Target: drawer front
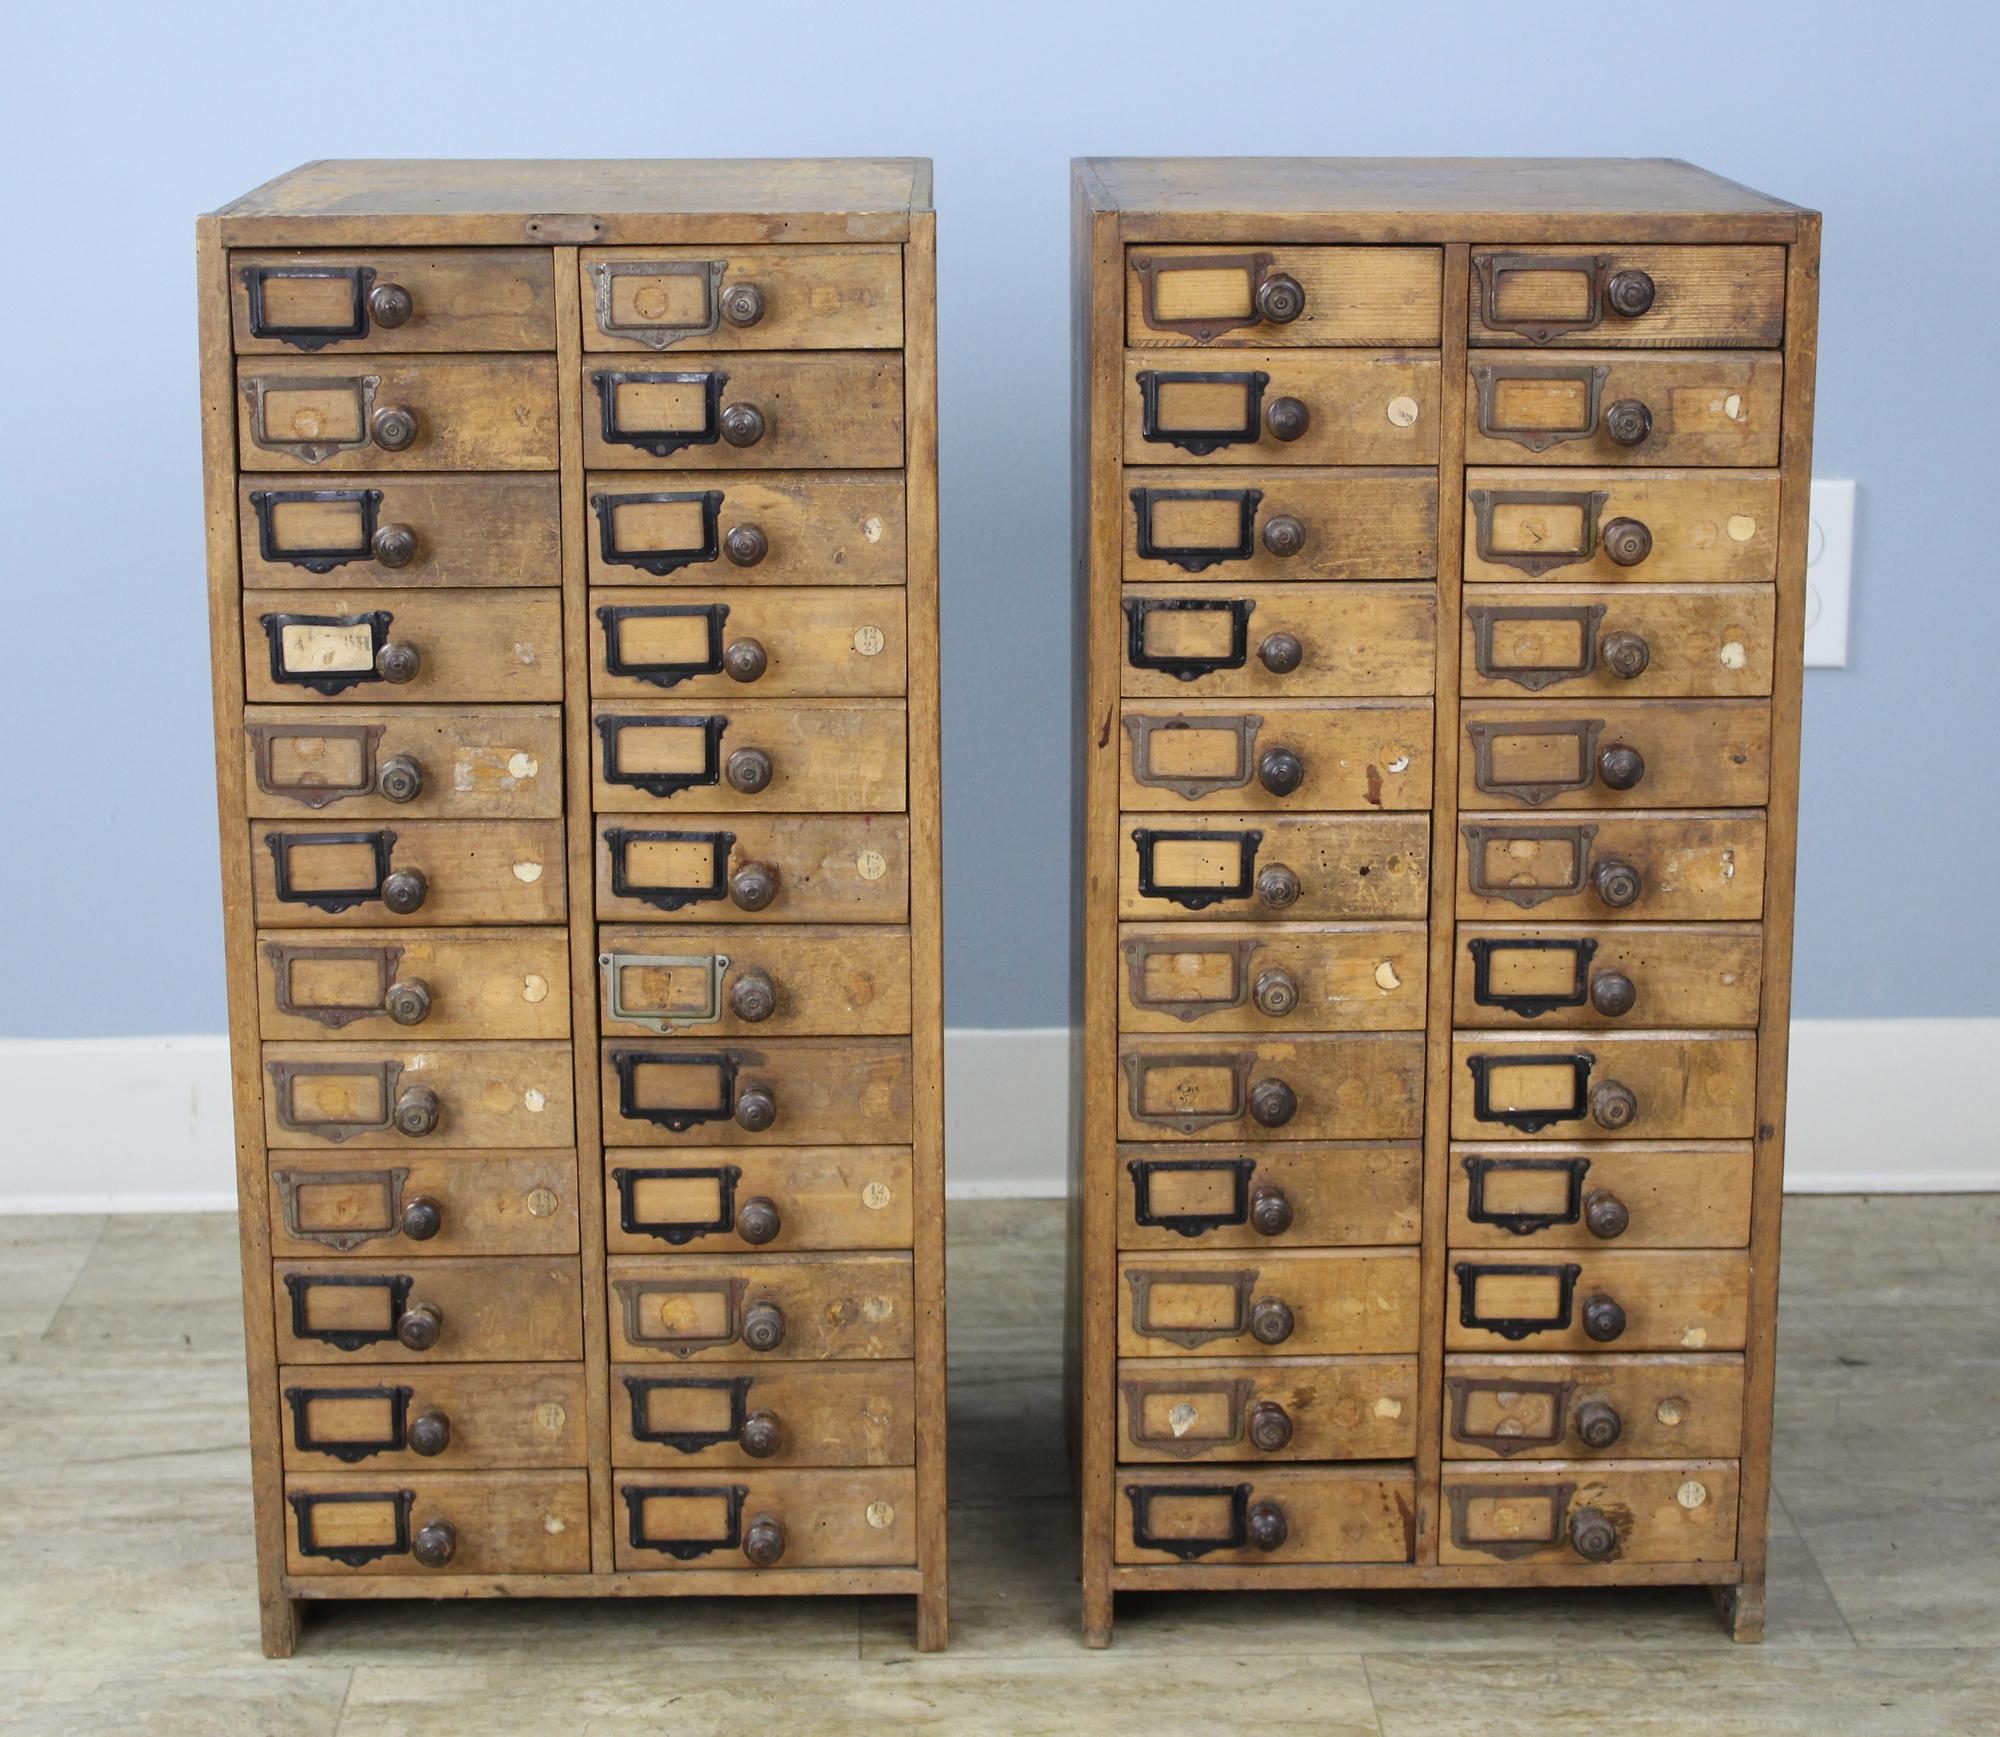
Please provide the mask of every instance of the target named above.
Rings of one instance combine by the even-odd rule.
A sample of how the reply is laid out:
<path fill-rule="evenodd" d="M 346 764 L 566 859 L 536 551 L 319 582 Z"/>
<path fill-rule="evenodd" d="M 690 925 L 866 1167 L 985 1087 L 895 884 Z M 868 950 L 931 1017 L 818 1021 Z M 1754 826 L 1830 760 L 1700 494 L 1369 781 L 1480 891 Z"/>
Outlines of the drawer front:
<path fill-rule="evenodd" d="M 275 1256 L 319 1259 L 329 1252 L 396 1261 L 461 1255 L 574 1254 L 578 1253 L 577 1176 L 573 1153 L 500 1152 L 445 1156 L 399 1152 L 374 1162 L 360 1154 L 284 1153 L 271 1166 L 271 1246 Z"/>
<path fill-rule="evenodd" d="M 251 816 L 284 818 L 325 811 L 330 818 L 555 819 L 562 813 L 562 742 L 560 709 L 550 707 L 382 709 L 256 706 L 245 709 L 246 798 Z"/>
<path fill-rule="evenodd" d="M 1437 627 L 1433 587 L 1426 585 L 1192 584 L 1128 589 L 1123 602 L 1121 689 L 1129 697 L 1258 698 L 1428 696 L 1433 692 Z"/>
<path fill-rule="evenodd" d="M 471 1042 L 425 1048 L 371 1044 L 266 1043 L 263 1052 L 266 1144 L 275 1148 L 421 1148 L 569 1148 L 574 1142 L 574 1101 L 569 1046 L 563 1043 Z"/>
<path fill-rule="evenodd" d="M 608 1035 L 675 1034 L 743 1036 L 894 1035 L 911 1030 L 911 964 L 908 932 L 887 925 L 832 927 L 796 925 L 785 928 L 682 927 L 664 944 L 659 928 L 605 927 L 599 931 L 602 1028 Z"/>
<path fill-rule="evenodd" d="M 255 592 L 244 623 L 245 693 L 250 702 L 335 702 L 364 706 L 409 702 L 556 701 L 562 698 L 560 594 L 552 590 L 476 593 L 383 590 L 338 592 Z"/>
<path fill-rule="evenodd" d="M 669 358 L 598 358 L 584 365 L 581 395 L 585 463 L 593 469 L 894 468 L 904 463 L 904 376 L 901 355 L 826 352 L 813 354 L 716 356 L 678 353 Z"/>
<path fill-rule="evenodd" d="M 1776 348 L 1783 340 L 1786 248 L 1779 246 L 1601 246 L 1521 247 L 1478 245 L 1472 251 L 1467 333 L 1472 344 L 1537 346 L 1582 341 L 1594 346 Z"/>
<path fill-rule="evenodd" d="M 583 1355 L 579 1273 L 577 1259 L 511 1257 L 402 1261 L 318 1259 L 274 1262 L 273 1283 L 278 1361 L 290 1364 L 325 1364 L 579 1361 Z"/>
<path fill-rule="evenodd" d="M 684 348 L 737 351 L 899 348 L 903 341 L 901 248 L 895 245 L 828 247 L 778 245 L 731 251 L 684 247 L 585 249 L 580 256 L 583 346 L 588 351 L 656 352 Z"/>
<path fill-rule="evenodd" d="M 528 1573 L 588 1574 L 590 1565 L 588 1477 L 584 1471 L 425 1472 L 387 1477 L 373 1470 L 338 1473 L 298 1471 L 285 1477 L 287 1569 L 298 1576 L 407 1575 L 415 1578 Z"/>
<path fill-rule="evenodd" d="M 289 1471 L 444 1471 L 581 1466 L 587 1462 L 585 1371 L 576 1364 L 438 1365 L 426 1369 L 403 1365 L 343 1365 L 335 1371 L 320 1367 L 280 1368 L 278 1376 L 284 1461 Z"/>
<path fill-rule="evenodd" d="M 1580 1562 L 1667 1563 L 1727 1562 L 1736 1555 L 1738 1467 L 1725 1459 L 1659 1464 L 1595 1463 L 1454 1468 L 1442 1483 L 1446 1510 L 1438 1557 L 1443 1564 L 1546 1563 L 1574 1566 Z"/>
<path fill-rule="evenodd" d="M 260 926 L 369 927 L 404 918 L 427 924 L 561 923 L 565 918 L 563 830 L 559 821 L 412 822 L 341 827 L 330 820 L 316 825 L 253 822 L 251 855 L 254 913 Z"/>
<path fill-rule="evenodd" d="M 602 1077 L 604 1127 L 607 1142 L 662 1146 L 842 1144 L 867 1145 L 906 1143 L 912 1138 L 911 1046 L 907 1038 L 796 1038 L 746 1043 L 685 1037 L 608 1040 L 604 1047 Z"/>
<path fill-rule="evenodd" d="M 314 352 L 461 352 L 553 350 L 555 343 L 552 255 L 545 249 L 464 248 L 400 249 L 389 251 L 317 250 L 231 253 L 230 278 L 235 349 L 244 355 Z"/>
<path fill-rule="evenodd" d="M 1422 1150 L 1413 1142 L 1375 1145 L 1355 1142 L 1267 1145 L 1253 1154 L 1219 1154 L 1178 1145 L 1123 1145 L 1118 1150 L 1118 1246 L 1134 1250 L 1239 1249 L 1415 1244 L 1419 1237 Z"/>
<path fill-rule="evenodd" d="M 1384 1357 L 1271 1359 L 1258 1362 L 1160 1359 L 1122 1365 L 1118 1381 L 1118 1458 L 1127 1463 L 1371 1460 L 1409 1458 L 1415 1454 L 1418 1372 L 1415 1357 Z"/>
<path fill-rule="evenodd" d="M 1215 1250 L 1120 1256 L 1118 1295 L 1118 1353 L 1121 1358 L 1174 1357 L 1197 1351 L 1213 1356 L 1314 1356 L 1414 1352 L 1418 1337 L 1419 1257 L 1415 1248 L 1299 1252 L 1261 1251 L 1235 1259 Z"/>
<path fill-rule="evenodd" d="M 744 1253 L 753 1248 L 859 1250 L 909 1248 L 913 1222 L 912 1156 L 906 1147 L 844 1147 L 695 1149 L 668 1154 L 614 1149 L 606 1154 L 605 1202 L 608 1249 L 621 1254 L 669 1253 L 682 1246 L 696 1252 Z"/>
<path fill-rule="evenodd" d="M 904 592 L 888 587 L 708 589 L 688 591 L 637 590 L 599 596 L 591 613 L 591 689 L 598 698 L 635 699 L 787 698 L 797 696 L 892 696 L 904 693 L 907 676 Z"/>
<path fill-rule="evenodd" d="M 832 700 L 718 705 L 650 699 L 594 707 L 594 803 L 602 812 L 629 808 L 679 812 L 898 811 L 906 805 L 906 708 L 901 700 Z"/>
<path fill-rule="evenodd" d="M 1119 1474 L 1113 1557 L 1120 1564 L 1202 1563 L 1247 1566 L 1299 1563 L 1405 1563 L 1415 1559 L 1415 1478 L 1409 1470 L 1392 1466 L 1342 1467 L 1264 1467 L 1240 1481 L 1214 1469 L 1150 1470 Z"/>
<path fill-rule="evenodd" d="M 566 935 L 552 926 L 481 930 L 408 929 L 349 930 L 335 936 L 309 930 L 266 930 L 257 937 L 259 1029 L 267 1039 L 338 1040 L 379 1043 L 419 1027 L 426 1041 L 493 1038 L 567 1039 L 570 1028 L 568 987 L 570 966 Z"/>
<path fill-rule="evenodd" d="M 1462 1033 L 1454 1036 L 1453 1137 L 1481 1142 L 1536 1139 L 1748 1139 L 1754 1134 L 1757 1041 L 1754 1033 L 1558 1033 Z"/>
<path fill-rule="evenodd" d="M 1161 705 L 1128 702 L 1122 709 L 1121 805 L 1128 808 L 1160 807 L 1427 810 L 1431 801 L 1433 713 L 1428 701 L 1370 700 L 1334 701 L 1269 700 L 1248 711 L 1227 701 L 1188 699 Z"/>
<path fill-rule="evenodd" d="M 697 1467 L 860 1467 L 912 1465 L 915 1451 L 915 1383 L 912 1363 L 884 1361 L 828 1364 L 704 1363 L 699 1372 L 663 1369 L 658 1364 L 614 1366 L 611 1371 L 611 1456 L 614 1466 L 685 1471 Z"/>
<path fill-rule="evenodd" d="M 826 817 L 735 815 L 704 819 L 632 814 L 597 818 L 597 907 L 600 918 L 694 923 L 904 923 L 908 916 L 908 822 L 896 815 Z"/>
<path fill-rule="evenodd" d="M 1449 1242 L 1466 1248 L 1617 1247 L 1713 1248 L 1746 1246 L 1749 1238 L 1752 1149 L 1748 1144 L 1541 1146 L 1532 1151 L 1455 1148 L 1449 1174 Z"/>
<path fill-rule="evenodd" d="M 1468 583 L 1543 580 L 1603 585 L 1629 578 L 1650 583 L 1771 583 L 1775 577 L 1778 525 L 1778 478 L 1776 472 L 1751 470 L 1567 471 L 1488 469 L 1467 469 L 1464 576 Z"/>
<path fill-rule="evenodd" d="M 1389 580 L 1433 577 L 1437 569 L 1437 483 L 1434 469 L 1230 469 L 1226 476 L 1192 478 L 1184 469 L 1127 467 L 1125 474 L 1123 577 L 1152 583 L 1202 577 L 1223 580 Z"/>
<path fill-rule="evenodd" d="M 1767 802 L 1770 782 L 1771 707 L 1763 700 L 1671 700 L 1623 703 L 1588 700 L 1520 699 L 1467 702 L 1461 711 L 1460 804 L 1473 809 L 1511 804 L 1544 809 L 1686 806 L 1755 807 Z"/>
<path fill-rule="evenodd" d="M 556 376 L 552 356 L 482 356 L 457 359 L 394 356 L 249 358 L 238 365 L 238 441 L 245 462 L 252 467 L 292 471 L 552 471 L 557 464 Z"/>
<path fill-rule="evenodd" d="M 1437 248 L 1294 246 L 1175 246 L 1128 248 L 1125 303 L 1127 343 L 1139 346 L 1434 346 L 1441 340 L 1442 254 Z"/>
<path fill-rule="evenodd" d="M 1163 358 L 1155 352 L 1128 353 L 1125 364 L 1124 457 L 1134 464 L 1211 463 L 1215 464 L 1396 465 L 1435 464 L 1439 445 L 1439 364 L 1438 356 L 1379 351 L 1245 351 L 1221 357 Z"/>
<path fill-rule="evenodd" d="M 913 1566 L 917 1559 L 916 1475 L 911 1469 L 882 1468 L 865 1470 L 744 1470 L 724 1479 L 624 1471 L 614 1481 L 614 1565 L 620 1572 L 773 1569 L 780 1589 L 783 1569 Z"/>
<path fill-rule="evenodd" d="M 702 470 L 664 479 L 656 474 L 596 469 L 589 479 L 588 575 L 592 586 L 642 586 L 677 575 L 736 586 L 900 586 L 906 578 L 904 482 L 900 474 L 835 475 L 773 472 L 762 474 Z M 610 462 L 623 466 L 640 462 L 634 449 L 622 448 Z M 722 462 L 706 447 L 689 450 L 708 455 L 702 463 Z"/>
<path fill-rule="evenodd" d="M 245 476 L 239 480 L 238 516 L 242 581 L 248 589 L 354 588 L 378 585 L 405 589 L 557 586 L 561 573 L 558 479 L 547 475 L 380 475 L 346 476 L 324 483 L 293 476 Z"/>
<path fill-rule="evenodd" d="M 1278 920 L 1421 919 L 1426 915 L 1430 823 L 1428 815 L 1213 815 L 1129 814 L 1121 816 L 1119 915 L 1126 919 Z"/>
<path fill-rule="evenodd" d="M 1119 1025 L 1129 1033 L 1421 1030 L 1425 1024 L 1427 937 L 1422 924 L 1210 925 L 1194 931 L 1182 925 L 1121 925 Z"/>
<path fill-rule="evenodd" d="M 1447 1359 L 1444 1456 L 1453 1460 L 1569 1458 L 1655 1459 L 1733 1457 L 1740 1451 L 1744 1397 L 1744 1369 L 1740 1356 L 1641 1355 L 1616 1357 L 1460 1355 Z"/>
<path fill-rule="evenodd" d="M 1766 466 L 1778 463 L 1784 365 L 1775 353 L 1567 351 L 1549 355 L 1474 351 L 1465 385 L 1466 461 L 1475 464 Z"/>
<path fill-rule="evenodd" d="M 1420 1135 L 1424 1053 L 1421 1033 L 1325 1034 L 1284 1038 L 1127 1037 L 1120 1040 L 1118 1139 L 1159 1141 L 1177 1136 L 1199 1140 L 1405 1139 Z"/>
<path fill-rule="evenodd" d="M 912 1265 L 908 1253 L 687 1255 L 671 1257 L 614 1257 L 610 1262 L 610 1341 L 613 1360 L 750 1360 L 783 1363 L 851 1359 L 908 1359 L 912 1354 L 913 1310 Z"/>
<path fill-rule="evenodd" d="M 1453 1249 L 1449 1257 L 1446 1336 L 1447 1349 L 1485 1351 L 1732 1351 L 1744 1346 L 1748 1308 L 1749 1256 L 1742 1250 L 1697 1252 L 1569 1250 L 1491 1252 Z"/>
<path fill-rule="evenodd" d="M 1762 983 L 1762 931 L 1754 925 L 1669 926 L 1631 923 L 1598 927 L 1458 925 L 1454 1023 L 1462 1027 L 1526 1030 L 1532 1020 L 1568 1026 L 1635 1028 L 1675 1026 L 1747 1028 L 1758 1024 Z"/>
<path fill-rule="evenodd" d="M 1619 812 L 1524 819 L 1517 812 L 1461 814 L 1457 911 L 1461 918 L 1518 919 L 1523 911 L 1548 920 L 1621 921 L 1746 921 L 1762 914 L 1766 839 L 1765 816 L 1754 812 L 1676 814 Z"/>
<path fill-rule="evenodd" d="M 1622 587 L 1598 591 L 1473 586 L 1466 591 L 1461 659 L 1462 691 L 1472 698 L 1516 698 L 1525 693 L 1571 698 L 1756 697 L 1770 694 L 1774 661 L 1774 590 L 1767 586 Z"/>

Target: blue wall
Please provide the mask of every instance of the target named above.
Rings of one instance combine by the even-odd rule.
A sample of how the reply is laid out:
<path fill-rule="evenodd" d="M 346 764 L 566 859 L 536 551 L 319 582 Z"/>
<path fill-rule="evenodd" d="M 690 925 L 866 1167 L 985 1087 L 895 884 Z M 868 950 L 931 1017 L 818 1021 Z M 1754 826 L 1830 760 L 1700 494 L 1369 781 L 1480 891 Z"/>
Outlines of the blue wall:
<path fill-rule="evenodd" d="M 1996 128 L 1990 80 L 2000 43 L 1992 8 L 1680 4 L 1646 17 L 1598 6 L 1561 30 L 1467 6 L 1297 7 L 1285 26 L 1218 26 L 1213 0 L 885 4 L 660 8 L 642 37 L 556 0 L 325 10 L 183 2 L 32 8 L 10 29 L 5 135 L 9 263 L 0 280 L 7 349 L 1 717 L 11 770 L 0 798 L 0 1036 L 214 1031 L 223 1024 L 201 568 L 191 217 L 314 157 L 929 154 L 937 160 L 942 296 L 949 1019 L 960 1026 L 1057 1025 L 1066 1010 L 1067 160 L 1076 153 L 1680 155 L 1827 213 L 1818 471 L 1862 483 L 1851 666 L 1809 676 L 1797 1008 L 1817 1016 L 1999 1014 L 1992 725 L 1996 664 L 1995 438 Z"/>

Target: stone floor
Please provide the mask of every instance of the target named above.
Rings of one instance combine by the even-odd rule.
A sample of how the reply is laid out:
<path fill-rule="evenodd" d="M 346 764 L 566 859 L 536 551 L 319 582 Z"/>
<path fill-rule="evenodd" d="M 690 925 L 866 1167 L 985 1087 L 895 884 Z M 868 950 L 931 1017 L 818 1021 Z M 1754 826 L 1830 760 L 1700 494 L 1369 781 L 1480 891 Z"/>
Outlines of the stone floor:
<path fill-rule="evenodd" d="M 1092 1654 L 1078 1644 L 1074 1522 L 1060 1442 L 1060 1207 L 1042 1202 L 958 1206 L 951 1252 L 954 1638 L 946 1655 L 916 1656 L 904 1601 L 588 1601 L 340 1606 L 314 1614 L 295 1661 L 263 1661 L 254 1620 L 234 1230 L 228 1217 L 0 1219 L 0 1723 L 6 1732 L 369 1733 L 821 1733 L 905 1729 L 982 1733 L 1449 1732 L 2000 1732 L 2000 1197 L 1795 1199 L 1788 1213 L 1769 1641 L 1759 1649 L 1727 1644 L 1701 1592 L 1605 1590 L 1556 1595 L 1162 1595 L 1121 1600 L 1115 1648 Z"/>

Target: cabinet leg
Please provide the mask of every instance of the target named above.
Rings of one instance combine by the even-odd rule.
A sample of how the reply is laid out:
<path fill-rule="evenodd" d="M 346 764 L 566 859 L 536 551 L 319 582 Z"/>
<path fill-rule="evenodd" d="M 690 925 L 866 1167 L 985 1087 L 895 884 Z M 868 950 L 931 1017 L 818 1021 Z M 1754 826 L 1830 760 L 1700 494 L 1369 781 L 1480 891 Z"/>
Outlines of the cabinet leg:
<path fill-rule="evenodd" d="M 949 1608 L 947 1592 L 942 1584 L 933 1585 L 927 1582 L 917 1599 L 917 1649 L 923 1653 L 941 1652 L 947 1647 L 949 1636 Z"/>
<path fill-rule="evenodd" d="M 1083 1594 L 1083 1620 L 1084 1640 L 1087 1647 L 1101 1649 L 1109 1647 L 1113 1637 L 1113 1596 L 1107 1584 L 1094 1584 L 1086 1577 Z"/>
<path fill-rule="evenodd" d="M 1731 1639 L 1740 1644 L 1762 1643 L 1765 1632 L 1765 1583 L 1760 1580 L 1711 1588 L 1723 1626 Z"/>
<path fill-rule="evenodd" d="M 264 1656 L 271 1659 L 284 1659 L 292 1657 L 296 1649 L 303 1613 L 303 1602 L 277 1594 L 271 1594 L 260 1599 L 261 1642 Z"/>

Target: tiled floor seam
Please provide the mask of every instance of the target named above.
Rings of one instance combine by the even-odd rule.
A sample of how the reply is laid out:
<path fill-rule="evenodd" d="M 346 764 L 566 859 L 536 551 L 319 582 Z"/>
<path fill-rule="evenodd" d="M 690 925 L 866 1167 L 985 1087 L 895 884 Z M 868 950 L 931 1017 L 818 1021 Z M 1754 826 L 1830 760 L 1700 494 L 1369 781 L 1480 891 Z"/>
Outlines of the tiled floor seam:
<path fill-rule="evenodd" d="M 1772 1501 L 1791 1529 L 1810 1566 L 1824 1588 L 1829 1602 L 1839 1617 L 1851 1643 L 1857 1651 L 1864 1650 L 1861 1642 L 1831 1580 L 1820 1563 L 1805 1532 L 1786 1502 L 1778 1482 L 1774 1478 L 1771 1490 Z"/>
<path fill-rule="evenodd" d="M 104 1214 L 98 1217 L 96 1234 L 91 1238 L 62 1297 L 50 1314 L 36 1338 L 38 1342 L 46 1342 L 84 1277 L 110 1226 L 112 1215 Z"/>

